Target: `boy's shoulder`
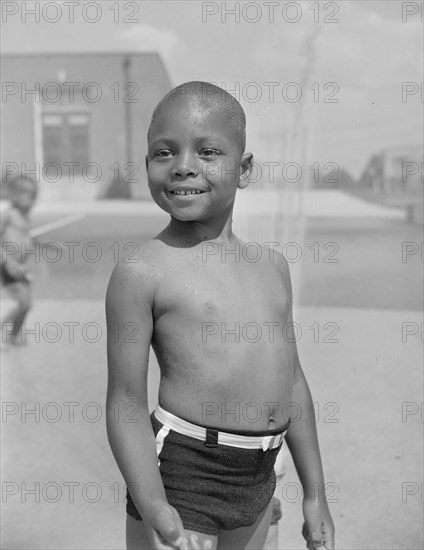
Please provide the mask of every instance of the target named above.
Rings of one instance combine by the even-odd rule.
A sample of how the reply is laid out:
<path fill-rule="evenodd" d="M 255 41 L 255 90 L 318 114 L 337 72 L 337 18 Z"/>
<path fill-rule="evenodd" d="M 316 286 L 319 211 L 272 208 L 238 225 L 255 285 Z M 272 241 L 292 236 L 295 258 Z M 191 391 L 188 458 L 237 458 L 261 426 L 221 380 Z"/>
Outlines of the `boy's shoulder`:
<path fill-rule="evenodd" d="M 240 241 L 244 249 L 243 256 L 249 256 L 249 246 L 256 249 L 250 253 L 256 258 L 259 258 L 265 262 L 273 265 L 282 272 L 284 276 L 289 276 L 289 268 L 288 263 L 285 257 L 277 250 L 271 245 L 278 244 L 272 242 L 266 243 L 252 242 L 248 242 Z M 250 261 L 254 261 L 251 258 Z"/>
<path fill-rule="evenodd" d="M 270 262 L 275 263 L 283 269 L 288 271 L 288 264 L 287 260 L 282 253 L 281 253 L 273 247 L 264 246 L 264 248 L 267 248 L 270 252 Z"/>
<path fill-rule="evenodd" d="M 270 264 L 273 264 L 282 276 L 286 283 L 290 285 L 290 274 L 289 265 L 287 260 L 282 253 L 275 249 L 275 247 L 270 247 L 265 245 L 261 245 L 262 248 L 266 250 L 268 260 Z M 269 244 L 274 244 L 273 242 Z"/>
<path fill-rule="evenodd" d="M 125 287 L 142 284 L 145 285 L 154 282 L 155 276 L 158 272 L 158 269 L 163 265 L 164 251 L 164 245 L 158 239 L 154 239 L 138 246 L 136 252 L 124 255 L 116 264 L 111 275 L 110 282 Z"/>

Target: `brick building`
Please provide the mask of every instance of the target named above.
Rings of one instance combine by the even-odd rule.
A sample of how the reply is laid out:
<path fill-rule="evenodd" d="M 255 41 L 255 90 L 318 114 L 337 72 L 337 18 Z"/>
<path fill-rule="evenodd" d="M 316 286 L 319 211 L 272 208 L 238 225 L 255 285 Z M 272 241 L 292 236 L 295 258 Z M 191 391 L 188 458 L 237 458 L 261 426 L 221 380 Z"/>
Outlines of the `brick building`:
<path fill-rule="evenodd" d="M 159 55 L 154 53 L 74 53 L 70 54 L 40 54 L 4 55 L 2 62 L 2 152 L 2 183 L 16 171 L 33 172 L 40 181 L 41 195 L 45 199 L 68 200 L 85 200 L 100 196 L 112 181 L 128 183 L 134 198 L 147 198 L 149 193 L 147 188 L 144 161 L 146 150 L 146 133 L 153 109 L 162 96 L 171 89 L 171 83 Z"/>

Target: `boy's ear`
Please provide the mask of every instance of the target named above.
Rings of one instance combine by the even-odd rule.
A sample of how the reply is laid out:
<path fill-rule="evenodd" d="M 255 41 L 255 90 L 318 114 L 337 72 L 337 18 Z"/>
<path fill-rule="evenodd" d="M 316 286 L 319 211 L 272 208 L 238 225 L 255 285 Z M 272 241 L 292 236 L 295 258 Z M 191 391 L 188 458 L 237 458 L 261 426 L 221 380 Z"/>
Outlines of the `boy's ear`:
<path fill-rule="evenodd" d="M 238 184 L 238 188 L 242 189 L 246 188 L 250 184 L 249 177 L 253 167 L 253 153 L 244 153 L 241 160 L 240 169 L 241 167 L 240 174 L 240 180 Z"/>
<path fill-rule="evenodd" d="M 148 169 L 149 161 L 148 156 L 147 154 L 145 157 L 145 162 L 146 172 Z"/>

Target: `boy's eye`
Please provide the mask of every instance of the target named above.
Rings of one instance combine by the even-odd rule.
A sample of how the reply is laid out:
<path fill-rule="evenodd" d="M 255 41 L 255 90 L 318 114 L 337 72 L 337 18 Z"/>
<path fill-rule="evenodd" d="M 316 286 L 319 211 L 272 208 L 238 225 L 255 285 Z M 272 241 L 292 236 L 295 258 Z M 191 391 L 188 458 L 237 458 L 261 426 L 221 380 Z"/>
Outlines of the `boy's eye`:
<path fill-rule="evenodd" d="M 156 152 L 153 154 L 154 158 L 167 158 L 172 155 L 172 152 L 169 150 L 160 150 Z"/>
<path fill-rule="evenodd" d="M 201 155 L 206 157 L 217 156 L 220 154 L 220 151 L 214 149 L 208 148 L 206 148 L 201 150 Z"/>

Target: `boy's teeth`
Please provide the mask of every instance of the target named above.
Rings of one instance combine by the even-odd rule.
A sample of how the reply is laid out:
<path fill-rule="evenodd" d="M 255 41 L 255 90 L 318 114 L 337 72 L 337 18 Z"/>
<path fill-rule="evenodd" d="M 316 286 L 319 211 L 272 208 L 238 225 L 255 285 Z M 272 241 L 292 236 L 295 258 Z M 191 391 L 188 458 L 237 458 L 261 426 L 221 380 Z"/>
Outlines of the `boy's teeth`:
<path fill-rule="evenodd" d="M 202 192 L 199 190 L 177 190 L 173 193 L 180 195 L 196 194 L 200 194 Z"/>

